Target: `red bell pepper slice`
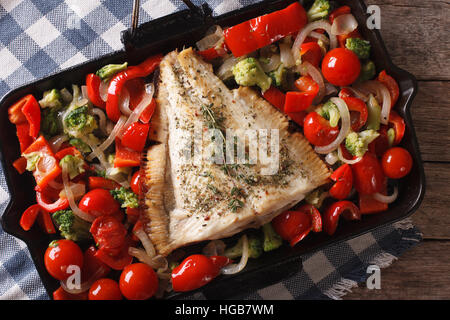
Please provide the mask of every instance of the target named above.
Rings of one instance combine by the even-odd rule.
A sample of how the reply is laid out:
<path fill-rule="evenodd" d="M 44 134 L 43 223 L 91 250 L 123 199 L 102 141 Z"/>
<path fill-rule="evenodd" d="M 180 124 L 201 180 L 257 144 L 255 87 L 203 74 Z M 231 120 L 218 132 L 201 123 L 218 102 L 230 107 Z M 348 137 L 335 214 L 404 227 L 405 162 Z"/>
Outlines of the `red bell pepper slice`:
<path fill-rule="evenodd" d="M 404 120 L 398 113 L 393 110 L 391 110 L 389 118 L 389 125 L 394 128 L 395 132 L 395 134 L 394 145 L 398 145 L 401 141 L 403 138 L 405 132 L 406 126 Z"/>
<path fill-rule="evenodd" d="M 59 151 L 55 154 L 55 158 L 59 161 L 58 162 L 66 156 L 69 155 L 75 156 L 82 157 L 82 154 L 74 147 L 68 147 Z"/>
<path fill-rule="evenodd" d="M 321 47 L 316 43 L 318 42 L 306 42 L 308 43 L 303 43 L 300 48 L 301 61 L 304 62 L 306 61 L 310 63 L 316 67 L 318 67 L 323 57 L 323 53 Z"/>
<path fill-rule="evenodd" d="M 129 167 L 140 166 L 141 158 L 141 152 L 137 151 L 127 148 L 121 143 L 120 139 L 116 138 L 116 152 L 114 164 L 114 167 Z"/>
<path fill-rule="evenodd" d="M 132 263 L 133 257 L 128 252 L 129 247 L 131 246 L 132 240 L 130 239 L 126 245 L 124 245 L 118 255 L 112 255 L 105 251 L 106 250 L 98 249 L 97 252 L 93 255 L 97 258 L 102 262 L 111 268 L 115 270 L 122 270 L 126 266 Z"/>
<path fill-rule="evenodd" d="M 210 48 L 205 50 L 199 51 L 197 52 L 201 57 L 207 61 L 209 61 L 217 58 L 222 56 L 227 53 L 227 49 L 225 43 L 222 44 L 222 45 L 217 48 L 215 47 Z"/>
<path fill-rule="evenodd" d="M 21 98 L 19 101 L 15 102 L 12 106 L 8 108 L 8 117 L 10 122 L 17 125 L 18 124 L 27 123 L 27 119 L 23 113 L 21 108 L 25 105 L 28 100 L 29 99 L 25 99 L 29 96 Z"/>
<path fill-rule="evenodd" d="M 61 169 L 48 143 L 43 136 L 41 136 L 31 144 L 23 153 L 28 154 L 34 152 L 40 152 L 42 157 L 47 157 L 42 162 L 40 159 L 36 165 L 40 170 L 34 170 L 33 174 L 37 183 L 38 189 L 42 189 L 46 187 L 48 183 L 57 177 L 61 173 Z"/>
<path fill-rule="evenodd" d="M 314 232 L 321 232 L 322 230 L 322 217 L 320 213 L 316 207 L 310 204 L 305 204 L 298 209 L 298 210 L 306 213 L 310 215 L 311 221 L 311 230 Z"/>
<path fill-rule="evenodd" d="M 340 7 L 339 7 L 330 13 L 329 18 L 330 24 L 332 24 L 335 18 L 341 15 L 348 14 L 352 13 L 351 12 L 351 8 L 349 6 L 345 5 Z"/>
<path fill-rule="evenodd" d="M 48 195 L 47 193 L 49 189 L 46 189 L 44 192 L 36 191 L 36 200 L 40 207 L 47 211 L 51 213 L 53 213 L 57 211 L 67 209 L 69 206 L 69 202 L 67 198 L 59 198 L 55 201 L 51 202 L 51 195 Z"/>
<path fill-rule="evenodd" d="M 284 111 L 285 100 L 286 98 L 285 94 L 274 86 L 271 86 L 270 88 L 262 93 L 263 96 L 268 102 L 281 111 Z"/>
<path fill-rule="evenodd" d="M 342 35 L 338 35 L 337 38 L 339 43 L 339 47 L 344 48 L 345 48 L 346 40 L 349 38 L 362 38 L 360 34 L 359 33 L 358 29 L 355 29 L 355 30 L 347 34 Z M 351 9 L 350 7 L 345 5 L 338 8 L 332 12 L 329 16 L 330 25 L 331 24 L 332 24 L 335 18 L 342 15 L 351 13 Z"/>
<path fill-rule="evenodd" d="M 281 10 L 249 20 L 224 30 L 225 43 L 235 57 L 238 57 L 247 54 L 272 43 L 288 35 L 290 35 L 302 29 L 307 24 L 307 17 L 306 12 L 300 4 L 296 2 Z"/>
<path fill-rule="evenodd" d="M 308 115 L 307 111 L 302 111 L 298 112 L 290 112 L 286 113 L 292 120 L 298 124 L 298 125 L 303 126 L 305 117 Z"/>
<path fill-rule="evenodd" d="M 106 105 L 106 111 L 108 116 L 112 121 L 117 122 L 121 115 L 119 108 L 119 98 L 123 87 L 127 81 L 132 79 L 145 77 L 151 74 L 158 66 L 163 57 L 161 54 L 157 54 L 148 58 L 143 62 L 136 66 L 130 66 L 125 70 L 118 73 L 111 79 L 110 84 L 108 90 L 108 95 Z"/>
<path fill-rule="evenodd" d="M 342 200 L 348 197 L 351 191 L 353 183 L 353 176 L 351 168 L 348 164 L 342 164 L 338 169 L 334 171 L 330 177 L 336 183 L 330 188 L 329 193 L 333 198 L 337 199 Z"/>
<path fill-rule="evenodd" d="M 29 135 L 30 127 L 29 122 L 24 122 L 26 123 L 17 124 L 16 127 L 16 134 L 18 138 L 21 152 L 22 153 L 33 143 L 34 139 Z"/>
<path fill-rule="evenodd" d="M 351 127 L 353 131 L 357 132 L 366 124 L 368 116 L 368 112 L 367 107 L 364 101 L 358 98 L 354 97 L 342 97 L 343 101 L 344 100 L 348 107 L 349 111 L 351 111 Z M 354 112 L 358 112 L 358 116 L 356 118 Z"/>
<path fill-rule="evenodd" d="M 93 176 L 89 177 L 89 189 L 91 190 L 100 188 L 108 190 L 112 190 L 120 188 L 121 186 L 120 184 L 113 180 L 101 177 L 100 177 Z"/>
<path fill-rule="evenodd" d="M 136 78 L 126 82 L 125 86 L 129 92 L 130 96 L 130 109 L 133 110 L 138 106 L 142 99 L 144 95 L 145 91 L 145 81 L 141 78 Z M 149 122 L 153 114 L 156 107 L 156 99 L 152 99 L 148 106 L 144 110 L 141 115 L 139 119 L 141 122 L 145 124 Z"/>
<path fill-rule="evenodd" d="M 26 170 L 27 162 L 26 158 L 22 157 L 19 158 L 13 162 L 13 166 L 19 173 L 20 174 L 24 173 Z"/>
<path fill-rule="evenodd" d="M 137 223 L 140 215 L 140 211 L 139 208 L 133 208 L 127 207 L 126 209 L 126 213 L 128 222 L 132 223 Z"/>
<path fill-rule="evenodd" d="M 26 101 L 22 107 L 22 112 L 29 123 L 30 127 L 29 135 L 34 138 L 37 138 L 39 133 L 40 128 L 41 116 L 41 112 L 40 107 L 33 95 L 29 94 L 22 99 Z"/>
<path fill-rule="evenodd" d="M 303 76 L 295 81 L 295 85 L 301 92 L 294 91 L 286 93 L 286 96 L 284 110 L 287 113 L 298 112 L 307 110 L 311 105 L 314 99 L 317 95 L 319 90 L 318 84 L 309 76 Z"/>
<path fill-rule="evenodd" d="M 397 82 L 394 78 L 387 74 L 385 70 L 384 70 L 379 73 L 377 80 L 384 84 L 387 88 L 390 93 L 391 99 L 391 108 L 395 105 L 399 97 L 399 87 Z"/>
<path fill-rule="evenodd" d="M 34 204 L 29 207 L 23 212 L 19 223 L 23 230 L 28 231 L 29 231 L 34 224 L 37 218 L 40 211 L 41 211 L 41 207 L 37 204 Z"/>
<path fill-rule="evenodd" d="M 38 222 L 42 229 L 48 234 L 55 234 L 56 232 L 56 230 L 49 212 L 44 209 L 41 208 L 40 213 L 38 216 Z"/>
<path fill-rule="evenodd" d="M 350 201 L 345 200 L 343 201 L 339 201 L 334 203 L 327 208 L 323 216 L 324 230 L 328 235 L 333 235 L 337 229 L 338 221 L 341 214 L 347 220 L 361 220 L 361 214 L 359 209 L 354 203 Z"/>
<path fill-rule="evenodd" d="M 144 148 L 147 141 L 148 134 L 150 126 L 149 124 L 143 124 L 139 122 L 133 123 L 127 128 L 123 131 L 121 142 L 123 146 L 136 151 L 141 152 Z"/>
<path fill-rule="evenodd" d="M 101 78 L 94 73 L 91 73 L 86 76 L 86 80 L 87 94 L 89 98 L 89 99 L 94 105 L 103 109 L 105 109 L 105 105 L 106 105 L 105 101 L 101 98 L 99 89 L 100 87 L 101 82 Z"/>
<path fill-rule="evenodd" d="M 212 262 L 219 270 L 228 265 L 234 262 L 233 261 L 233 260 L 225 256 L 211 256 L 209 257 Z"/>
<path fill-rule="evenodd" d="M 381 125 L 379 130 L 378 131 L 380 135 L 373 141 L 368 145 L 368 150 L 379 157 L 381 157 L 384 153 L 386 151 L 390 148 L 388 136 L 387 134 L 388 126 L 384 125 Z"/>
<path fill-rule="evenodd" d="M 363 194 L 359 193 L 359 206 L 361 214 L 370 214 L 382 212 L 387 210 L 388 208 L 388 204 L 386 203 L 381 202 L 375 199 L 374 198 L 373 194 Z M 387 179 L 385 179 L 385 182 L 381 191 L 379 192 L 382 194 L 387 195 Z"/>

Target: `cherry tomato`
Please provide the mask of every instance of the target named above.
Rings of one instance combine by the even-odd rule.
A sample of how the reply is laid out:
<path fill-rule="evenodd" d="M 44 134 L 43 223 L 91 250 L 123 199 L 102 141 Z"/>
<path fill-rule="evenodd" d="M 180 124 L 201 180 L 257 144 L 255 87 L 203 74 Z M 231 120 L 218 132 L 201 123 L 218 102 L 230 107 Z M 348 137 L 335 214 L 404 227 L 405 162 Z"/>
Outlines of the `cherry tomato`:
<path fill-rule="evenodd" d="M 371 194 L 375 193 L 380 192 L 383 186 L 384 181 L 385 177 L 380 163 L 376 156 L 369 152 L 366 152 L 362 159 L 357 163 L 352 165 L 352 169 L 354 185 L 355 189 L 360 193 L 367 194 Z"/>
<path fill-rule="evenodd" d="M 119 285 L 116 281 L 107 278 L 103 278 L 98 280 L 94 282 L 90 288 L 89 293 L 89 297 L 88 295 L 89 300 L 122 300 L 122 295 L 120 290 Z"/>
<path fill-rule="evenodd" d="M 337 48 L 328 52 L 325 56 L 322 62 L 322 71 L 323 75 L 327 81 L 334 85 L 339 86 L 347 86 L 353 83 L 358 77 L 360 73 L 361 67 L 359 59 L 355 53 L 348 49 L 344 48 Z"/>
<path fill-rule="evenodd" d="M 76 243 L 70 240 L 60 239 L 51 242 L 45 253 L 44 259 L 44 263 L 49 274 L 56 279 L 60 280 L 64 280 L 68 278 L 73 272 L 73 271 L 68 272 L 67 270 L 69 266 L 77 266 L 81 269 L 83 265 L 83 253 L 79 247 Z"/>
<path fill-rule="evenodd" d="M 140 169 L 133 174 L 131 181 L 130 186 L 133 192 L 138 195 L 140 194 L 140 180 L 141 176 Z"/>
<path fill-rule="evenodd" d="M 304 129 L 304 135 L 310 143 L 316 146 L 324 146 L 329 144 L 335 140 L 339 133 L 339 126 L 331 127 L 328 120 L 325 119 L 315 112 L 310 112 L 305 118 L 303 123 Z"/>
<path fill-rule="evenodd" d="M 181 264 L 172 271 L 172 280 L 173 290 L 179 292 L 184 292 L 194 290 L 203 286 L 208 283 L 218 275 L 220 270 L 209 257 L 199 254 L 194 254 L 183 260 Z"/>
<path fill-rule="evenodd" d="M 348 197 L 352 188 L 353 182 L 353 177 L 351 168 L 348 164 L 344 164 L 334 171 L 330 178 L 336 183 L 330 188 L 329 193 L 333 198 L 342 200 Z"/>
<path fill-rule="evenodd" d="M 381 161 L 383 170 L 386 176 L 393 179 L 399 179 L 407 175 L 411 170 L 413 161 L 411 156 L 409 152 L 405 149 L 400 147 L 395 147 L 387 150 L 384 154 Z"/>
<path fill-rule="evenodd" d="M 97 279 L 99 279 L 107 276 L 111 269 L 111 268 L 100 260 L 95 256 L 97 250 L 94 246 L 90 246 L 84 253 L 83 265 L 81 277 L 82 282 L 91 279 L 95 275 Z"/>
<path fill-rule="evenodd" d="M 89 191 L 84 195 L 79 204 L 79 208 L 83 211 L 95 217 L 106 215 L 112 215 L 120 210 L 120 205 L 113 197 L 108 190 L 100 188 Z"/>
<path fill-rule="evenodd" d="M 359 209 L 353 202 L 344 200 L 345 201 L 339 201 L 334 203 L 327 208 L 324 214 L 323 221 L 324 219 L 324 230 L 328 235 L 332 235 L 335 233 L 340 215 L 342 215 L 347 220 L 358 220 L 362 217 Z"/>
<path fill-rule="evenodd" d="M 120 290 L 125 297 L 130 300 L 145 300 L 151 298 L 156 292 L 158 288 L 158 279 L 156 274 L 152 268 L 146 264 L 142 263 L 135 263 L 125 267 L 121 274 L 119 282 Z"/>
<path fill-rule="evenodd" d="M 113 256 L 119 254 L 126 241 L 126 237 L 127 231 L 125 227 L 115 218 L 111 216 L 100 216 L 95 219 L 92 224 L 90 230 L 99 249 Z"/>

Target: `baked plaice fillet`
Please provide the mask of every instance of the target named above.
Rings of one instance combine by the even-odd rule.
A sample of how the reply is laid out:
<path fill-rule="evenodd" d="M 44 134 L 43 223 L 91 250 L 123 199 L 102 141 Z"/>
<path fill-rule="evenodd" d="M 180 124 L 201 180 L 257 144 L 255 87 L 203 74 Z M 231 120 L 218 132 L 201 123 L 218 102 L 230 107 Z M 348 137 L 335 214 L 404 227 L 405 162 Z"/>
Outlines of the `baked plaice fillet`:
<path fill-rule="evenodd" d="M 211 66 L 189 48 L 180 52 L 174 51 L 166 55 L 160 65 L 160 76 L 157 94 L 158 107 L 152 119 L 151 138 L 159 143 L 150 147 L 146 155 L 143 208 L 141 216 L 146 231 L 159 253 L 165 256 L 177 248 L 200 241 L 226 238 L 248 228 L 255 228 L 269 222 L 277 215 L 302 200 L 307 193 L 326 182 L 330 174 L 328 168 L 316 154 L 301 133 L 288 131 L 288 119 L 280 112 L 251 89 L 246 87 L 231 90 L 214 74 Z M 278 138 L 278 157 L 275 170 L 269 170 L 275 162 L 271 160 L 242 164 L 237 163 L 231 164 L 210 161 L 216 147 L 217 137 L 202 138 L 196 148 L 194 142 L 189 145 L 190 135 L 196 137 L 197 128 L 214 129 L 225 137 L 225 130 L 230 130 L 236 134 L 234 141 L 247 141 L 246 153 L 255 139 L 246 138 L 245 130 L 251 129 L 259 134 L 267 128 L 267 142 L 271 139 L 275 128 Z M 204 155 L 200 161 L 192 155 L 198 150 L 200 145 Z M 269 151 L 271 146 L 266 144 Z"/>

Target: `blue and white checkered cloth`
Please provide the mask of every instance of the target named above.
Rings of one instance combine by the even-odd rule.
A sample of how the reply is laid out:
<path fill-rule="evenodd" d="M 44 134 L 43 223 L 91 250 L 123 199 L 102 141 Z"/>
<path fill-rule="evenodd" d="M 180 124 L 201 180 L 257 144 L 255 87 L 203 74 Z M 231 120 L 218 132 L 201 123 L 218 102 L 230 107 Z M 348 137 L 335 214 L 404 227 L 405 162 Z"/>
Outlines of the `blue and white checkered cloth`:
<path fill-rule="evenodd" d="M 130 27 L 132 4 L 132 0 L 2 0 L 0 4 L 0 97 L 16 87 L 40 77 L 55 73 L 66 68 L 121 48 L 120 31 Z M 260 290 L 249 295 L 238 297 L 244 299 L 319 299 L 340 298 L 360 283 L 364 283 L 368 275 L 365 271 L 369 265 L 374 264 L 382 268 L 391 264 L 401 253 L 421 241 L 421 234 L 409 221 L 405 220 L 317 252 L 304 258 L 302 271 L 282 282 Z M 22 241 L 7 234 L 0 227 L 0 299 L 49 299 L 47 295 L 26 247 Z M 171 13 L 186 7 L 181 0 L 141 0 L 140 21 L 142 23 Z M 216 16 L 258 1 L 246 0 L 213 0 L 207 1 Z M 0 168 L 0 216 L 4 212 L 9 196 L 6 192 L 6 181 Z M 203 299 L 203 295 L 199 293 L 191 298 Z M 195 0 L 194 4 L 200 4 L 201 0 Z"/>

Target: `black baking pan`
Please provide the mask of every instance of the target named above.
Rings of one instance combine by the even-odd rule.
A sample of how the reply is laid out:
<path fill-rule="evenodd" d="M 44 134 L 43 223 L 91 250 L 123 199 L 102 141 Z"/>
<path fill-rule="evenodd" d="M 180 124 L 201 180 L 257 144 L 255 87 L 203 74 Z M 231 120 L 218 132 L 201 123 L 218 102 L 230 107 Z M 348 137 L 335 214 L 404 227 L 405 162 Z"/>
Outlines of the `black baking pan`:
<path fill-rule="evenodd" d="M 21 214 L 27 207 L 35 202 L 34 181 L 32 175 L 28 174 L 19 175 L 12 165 L 20 153 L 14 126 L 9 122 L 7 112 L 9 106 L 26 94 L 42 95 L 43 91 L 53 88 L 69 88 L 72 83 L 84 83 L 86 74 L 94 72 L 105 64 L 127 61 L 132 65 L 140 62 L 154 53 L 166 53 L 174 49 L 195 44 L 212 24 L 230 26 L 260 15 L 284 8 L 294 1 L 278 0 L 266 0 L 259 3 L 213 18 L 207 5 L 186 10 L 143 24 L 134 33 L 129 30 L 122 31 L 123 50 L 117 51 L 38 80 L 11 91 L 3 97 L 0 104 L 0 159 L 4 170 L 11 199 L 2 218 L 3 230 L 26 242 L 37 270 L 49 295 L 58 288 L 59 283 L 48 274 L 44 265 L 44 252 L 53 237 L 43 234 L 37 226 L 26 232 L 20 228 L 19 221 Z M 344 2 L 350 6 L 359 23 L 361 34 L 372 43 L 372 58 L 376 64 L 378 72 L 384 69 L 398 81 L 401 93 L 395 109 L 404 117 L 407 127 L 402 144 L 412 155 L 414 164 L 410 174 L 399 182 L 399 198 L 384 213 L 364 216 L 362 220 L 357 222 L 347 222 L 341 219 L 336 233 L 331 237 L 324 233 L 312 234 L 293 248 L 286 245 L 276 251 L 265 254 L 258 259 L 250 261 L 245 270 L 238 274 L 230 276 L 220 276 L 211 283 L 200 289 L 208 299 L 231 298 L 237 293 L 249 292 L 278 282 L 301 270 L 301 259 L 305 255 L 405 218 L 412 214 L 419 206 L 424 196 L 425 188 L 425 179 L 423 166 L 409 109 L 417 90 L 417 82 L 411 74 L 393 65 L 384 45 L 378 30 L 369 30 L 366 26 L 366 7 L 363 1 L 353 0 Z M 187 294 L 172 293 L 167 298 L 181 298 Z"/>

